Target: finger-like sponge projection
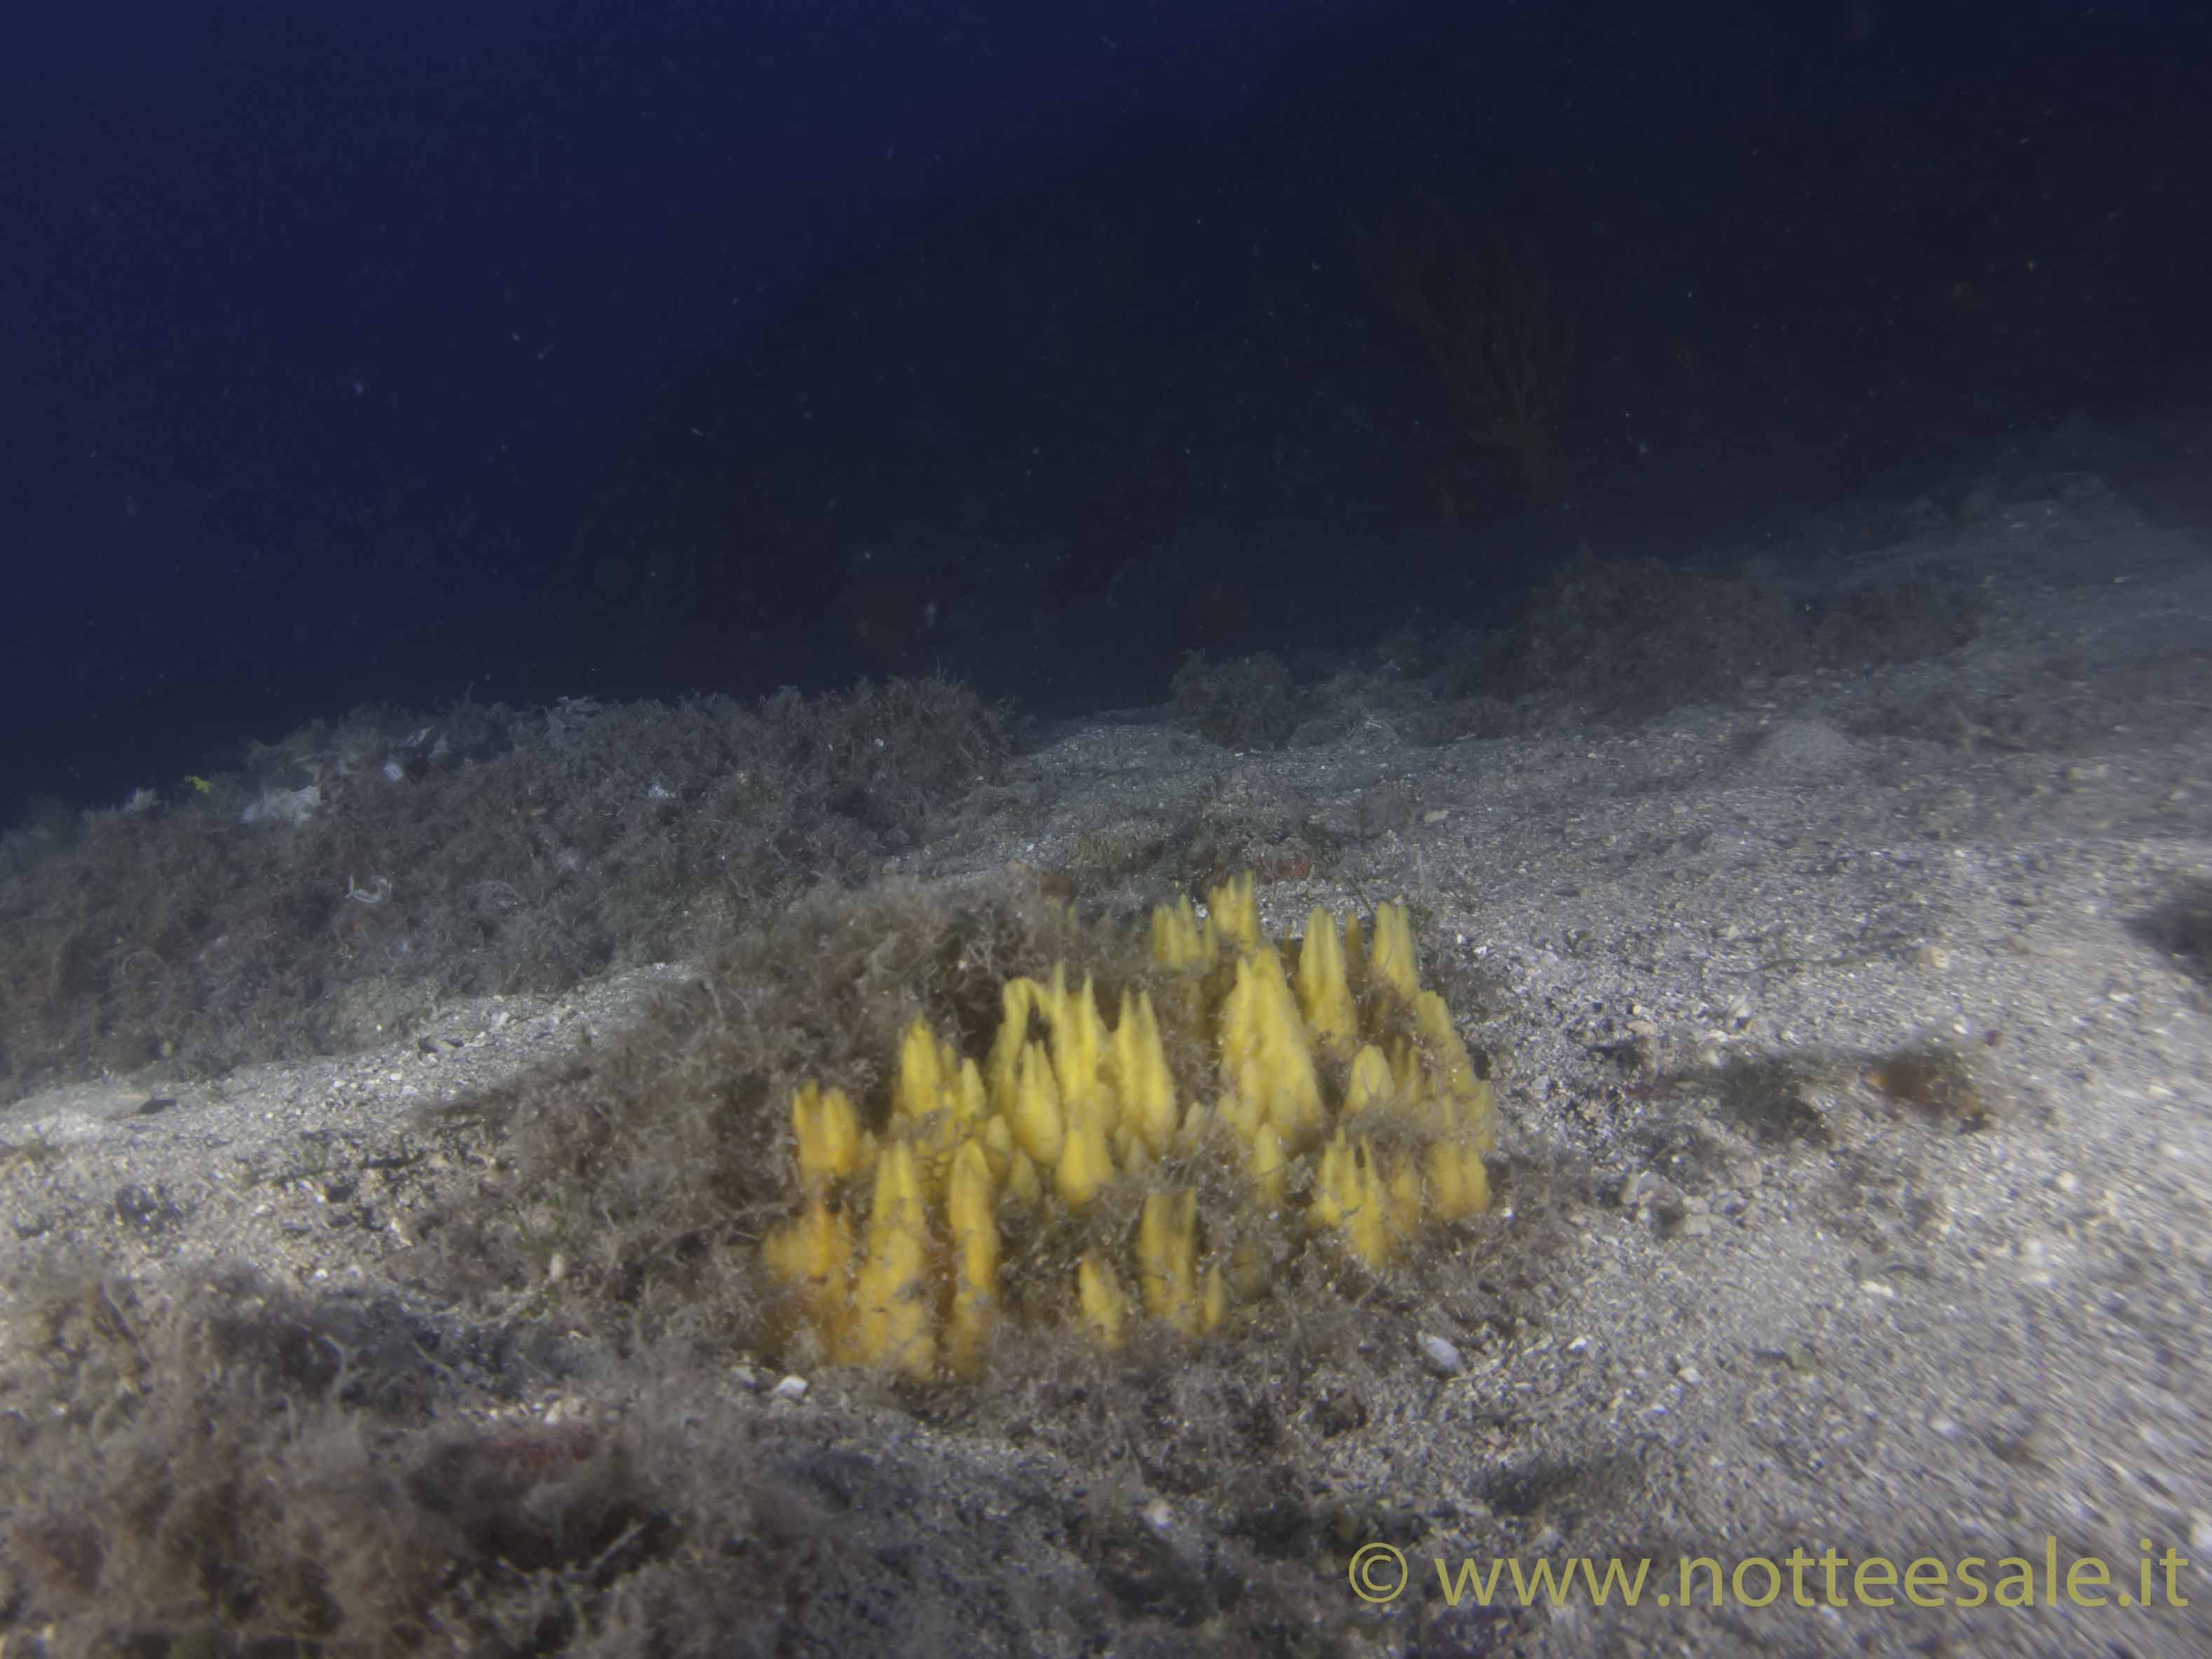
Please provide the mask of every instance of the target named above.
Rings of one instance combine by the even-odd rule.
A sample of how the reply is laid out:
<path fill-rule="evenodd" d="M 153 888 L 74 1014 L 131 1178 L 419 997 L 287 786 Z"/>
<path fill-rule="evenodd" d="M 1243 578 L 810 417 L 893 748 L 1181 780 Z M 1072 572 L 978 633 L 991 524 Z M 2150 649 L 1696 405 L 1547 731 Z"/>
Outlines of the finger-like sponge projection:
<path fill-rule="evenodd" d="M 1074 1321 L 1110 1349 L 1143 1317 L 1194 1337 L 1213 1332 L 1268 1292 L 1282 1261 L 1316 1241 L 1374 1271 L 1397 1261 L 1426 1227 L 1469 1218 L 1488 1207 L 1492 1099 L 1439 995 L 1422 988 L 1407 909 L 1382 904 L 1369 928 L 1312 910 L 1302 940 L 1279 946 L 1262 935 L 1250 876 L 1212 891 L 1204 922 L 1188 899 L 1152 915 L 1152 986 L 1125 988 L 1109 1024 L 1090 976 L 1007 979 L 996 1035 L 984 1053 L 965 1054 L 918 1018 L 905 1032 L 884 1111 L 872 1128 L 845 1091 L 807 1084 L 791 1103 L 799 1209 L 762 1247 L 787 1343 L 830 1361 L 882 1366 L 919 1381 L 979 1371 L 999 1321 Z M 1185 1056 L 1183 1085 L 1170 1055 Z"/>

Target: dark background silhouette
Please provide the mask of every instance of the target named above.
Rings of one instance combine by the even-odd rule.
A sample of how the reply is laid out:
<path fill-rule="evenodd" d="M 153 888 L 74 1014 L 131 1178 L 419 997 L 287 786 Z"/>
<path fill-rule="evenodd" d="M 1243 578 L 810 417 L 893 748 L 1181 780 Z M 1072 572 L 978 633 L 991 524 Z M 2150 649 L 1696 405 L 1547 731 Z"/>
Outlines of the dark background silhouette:
<path fill-rule="evenodd" d="M 1350 647 L 1404 621 L 1502 622 L 1532 581 L 1575 549 L 1674 556 L 1864 490 L 1879 477 L 2080 416 L 2151 445 L 2205 399 L 2212 354 L 2212 21 L 2191 4 L 1570 0 L 1527 3 L 1193 0 L 1180 5 L 838 4 L 283 7 L 252 0 L 213 9 L 125 4 L 18 20 L 3 65 L 0 592 L 0 796 L 106 805 L 349 704 L 814 690 L 936 665 L 1047 713 L 1160 701 L 1182 653 Z M 1497 352 L 1550 375 L 1557 398 L 1475 410 L 1465 374 Z"/>

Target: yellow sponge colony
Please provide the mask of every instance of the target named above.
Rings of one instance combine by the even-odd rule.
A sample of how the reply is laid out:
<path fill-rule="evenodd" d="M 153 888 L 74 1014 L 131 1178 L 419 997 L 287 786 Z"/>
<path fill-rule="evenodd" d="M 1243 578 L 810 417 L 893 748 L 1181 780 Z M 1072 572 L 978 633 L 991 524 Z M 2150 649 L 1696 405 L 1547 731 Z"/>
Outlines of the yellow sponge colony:
<path fill-rule="evenodd" d="M 1131 986 L 1109 1026 L 1091 979 L 1008 980 L 996 1037 L 981 1057 L 963 1055 L 919 1019 L 907 1030 L 881 1127 L 870 1131 L 845 1091 L 806 1085 L 792 1103 L 801 1211 L 763 1242 L 764 1265 L 781 1295 L 784 1332 L 830 1361 L 883 1365 L 916 1380 L 975 1373 L 1001 1315 L 1073 1317 L 1109 1348 L 1141 1314 L 1191 1336 L 1208 1333 L 1267 1291 L 1277 1262 L 1316 1236 L 1372 1269 L 1388 1267 L 1425 1224 L 1461 1220 L 1488 1207 L 1492 1102 L 1438 994 L 1420 988 L 1408 916 L 1401 906 L 1380 906 L 1370 933 L 1314 909 L 1303 940 L 1279 949 L 1262 937 L 1250 876 L 1212 891 L 1203 925 L 1189 901 L 1154 911 L 1150 942 L 1162 999 Z M 1194 1099 L 1178 1092 L 1172 1051 L 1205 1056 Z"/>

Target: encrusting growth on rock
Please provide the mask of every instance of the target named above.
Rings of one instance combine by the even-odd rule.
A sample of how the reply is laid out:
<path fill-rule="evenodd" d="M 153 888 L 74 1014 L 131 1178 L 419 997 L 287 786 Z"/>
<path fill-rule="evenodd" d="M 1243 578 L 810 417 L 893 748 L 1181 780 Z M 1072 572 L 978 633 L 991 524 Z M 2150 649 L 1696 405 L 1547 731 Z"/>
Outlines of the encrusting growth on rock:
<path fill-rule="evenodd" d="M 1492 1101 L 1439 994 L 1420 988 L 1409 918 L 1402 905 L 1381 905 L 1369 933 L 1314 908 L 1302 940 L 1280 949 L 1262 935 L 1250 876 L 1212 890 L 1203 924 L 1188 899 L 1152 913 L 1150 942 L 1164 996 L 1125 988 L 1109 1027 L 1090 976 L 1072 987 L 1067 966 L 1002 985 L 1002 1019 L 986 1055 L 964 1056 L 918 1018 L 906 1030 L 883 1127 L 871 1132 L 846 1092 L 807 1083 L 792 1102 L 800 1209 L 763 1242 L 763 1263 L 781 1297 L 784 1334 L 830 1361 L 882 1366 L 915 1380 L 975 1375 L 1011 1295 L 1023 1315 L 1058 1307 L 1108 1348 L 1118 1347 L 1139 1314 L 1193 1338 L 1220 1328 L 1237 1307 L 1267 1293 L 1275 1258 L 1262 1240 L 1321 1237 L 1370 1270 L 1389 1267 L 1426 1226 L 1463 1220 L 1488 1208 Z M 1171 1037 L 1213 1060 L 1211 1098 L 1182 1098 L 1170 1059 Z"/>

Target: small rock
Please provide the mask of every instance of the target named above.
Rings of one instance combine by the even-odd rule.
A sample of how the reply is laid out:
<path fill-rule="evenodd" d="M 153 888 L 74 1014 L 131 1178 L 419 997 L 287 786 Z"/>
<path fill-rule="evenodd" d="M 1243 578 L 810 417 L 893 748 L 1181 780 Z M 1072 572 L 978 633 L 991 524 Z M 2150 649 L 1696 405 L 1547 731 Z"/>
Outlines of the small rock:
<path fill-rule="evenodd" d="M 796 1374 L 786 1376 L 775 1384 L 770 1394 L 773 1398 L 796 1401 L 804 1398 L 808 1391 L 810 1385 L 807 1379 Z"/>

